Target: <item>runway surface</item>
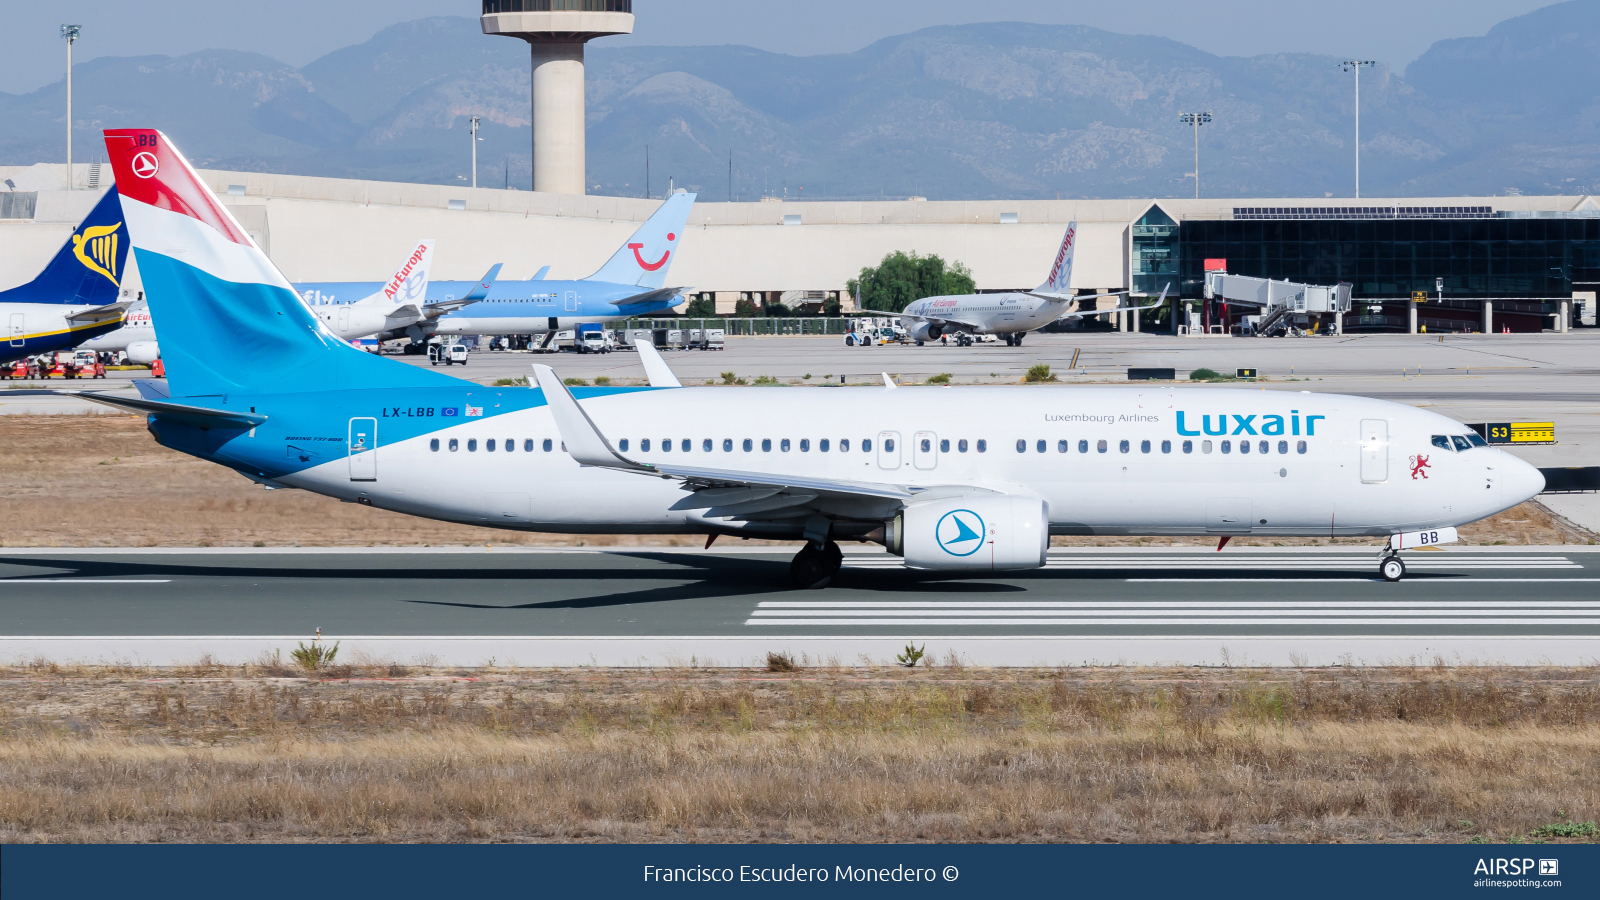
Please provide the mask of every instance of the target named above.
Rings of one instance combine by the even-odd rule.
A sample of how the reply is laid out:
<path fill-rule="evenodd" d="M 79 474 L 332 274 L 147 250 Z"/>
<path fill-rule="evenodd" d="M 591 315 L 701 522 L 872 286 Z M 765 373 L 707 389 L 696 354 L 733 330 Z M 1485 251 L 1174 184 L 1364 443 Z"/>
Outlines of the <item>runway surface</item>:
<path fill-rule="evenodd" d="M 462 664 L 515 659 L 523 665 L 760 661 L 767 649 L 806 653 L 812 658 L 887 659 L 909 639 L 992 664 L 1076 664 L 1093 661 L 1224 663 L 1387 662 L 1402 659 L 1578 664 L 1600 659 L 1600 548 L 1473 547 L 1407 554 L 1409 576 L 1395 585 L 1379 579 L 1372 549 L 1314 548 L 1133 548 L 1057 550 L 1043 570 L 951 576 L 911 571 L 883 552 L 848 552 L 845 569 L 829 589 L 802 592 L 788 587 L 788 551 L 583 550 L 0 550 L 0 658 L 42 654 L 54 658 L 189 661 L 205 652 L 240 659 L 322 633 L 373 654 L 428 655 Z"/>

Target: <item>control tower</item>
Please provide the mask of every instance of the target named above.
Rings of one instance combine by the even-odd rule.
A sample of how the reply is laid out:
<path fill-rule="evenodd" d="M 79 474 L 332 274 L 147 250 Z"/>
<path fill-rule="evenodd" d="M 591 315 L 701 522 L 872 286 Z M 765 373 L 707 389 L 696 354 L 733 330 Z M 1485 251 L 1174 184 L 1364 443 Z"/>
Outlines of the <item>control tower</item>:
<path fill-rule="evenodd" d="M 633 32 L 632 0 L 482 0 L 481 28 L 485 34 L 517 37 L 530 43 L 532 62 L 532 143 L 533 189 L 537 191 L 574 194 L 586 194 L 584 44 L 597 37 Z"/>

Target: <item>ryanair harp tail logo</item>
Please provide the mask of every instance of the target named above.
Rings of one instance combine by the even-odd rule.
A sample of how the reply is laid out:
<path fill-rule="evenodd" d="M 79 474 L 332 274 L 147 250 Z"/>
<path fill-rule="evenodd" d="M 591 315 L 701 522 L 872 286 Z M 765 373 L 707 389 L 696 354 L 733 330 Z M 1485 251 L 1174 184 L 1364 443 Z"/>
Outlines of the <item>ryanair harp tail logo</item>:
<path fill-rule="evenodd" d="M 73 251 L 77 259 L 89 269 L 105 276 L 115 285 L 120 286 L 115 272 L 118 255 L 119 230 L 122 222 L 111 226 L 92 226 L 84 229 L 83 233 L 72 235 Z"/>

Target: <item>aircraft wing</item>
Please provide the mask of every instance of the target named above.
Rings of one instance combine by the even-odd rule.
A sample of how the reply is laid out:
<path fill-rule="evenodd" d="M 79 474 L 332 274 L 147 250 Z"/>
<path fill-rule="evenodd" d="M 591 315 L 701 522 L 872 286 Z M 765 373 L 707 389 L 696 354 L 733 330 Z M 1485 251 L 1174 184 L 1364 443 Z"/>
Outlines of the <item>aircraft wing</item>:
<path fill-rule="evenodd" d="M 66 316 L 66 320 L 76 325 L 92 325 L 114 320 L 121 320 L 125 315 L 127 310 L 133 305 L 135 301 L 120 301 L 88 309 Z"/>
<path fill-rule="evenodd" d="M 429 321 L 435 320 L 443 315 L 486 298 L 503 265 L 496 262 L 467 296 L 456 299 L 425 304 L 421 309 L 421 316 Z"/>
<path fill-rule="evenodd" d="M 982 329 L 981 324 L 965 321 L 958 318 L 941 316 L 930 316 L 907 313 L 900 313 L 898 318 L 916 320 L 938 326 L 942 329 L 949 327 L 969 329 Z"/>
<path fill-rule="evenodd" d="M 610 301 L 611 304 L 619 306 L 653 302 L 669 299 L 685 291 L 687 287 L 667 287 L 653 290 Z"/>
<path fill-rule="evenodd" d="M 707 509 L 708 517 L 743 516 L 802 505 L 823 496 L 852 499 L 908 500 L 917 494 L 915 489 L 896 485 L 664 464 L 640 463 L 619 453 L 589 417 L 551 367 L 537 363 L 533 367 L 568 453 L 581 465 L 599 467 L 676 480 L 696 493 L 674 505 L 673 509 Z"/>

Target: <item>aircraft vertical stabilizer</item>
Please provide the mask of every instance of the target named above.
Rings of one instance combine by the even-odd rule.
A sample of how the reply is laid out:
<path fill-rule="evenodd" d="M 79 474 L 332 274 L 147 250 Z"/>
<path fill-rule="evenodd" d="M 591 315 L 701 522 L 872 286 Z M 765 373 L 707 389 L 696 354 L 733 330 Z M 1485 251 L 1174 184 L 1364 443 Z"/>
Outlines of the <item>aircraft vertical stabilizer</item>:
<path fill-rule="evenodd" d="M 1065 294 L 1070 290 L 1076 241 L 1077 221 L 1068 222 L 1066 232 L 1046 281 L 1035 289 L 1035 293 L 1052 294 Z"/>
<path fill-rule="evenodd" d="M 125 226 L 117 189 L 113 186 L 100 200 L 38 276 L 31 282 L 0 293 L 0 302 L 96 306 L 113 303 L 117 300 L 129 246 L 128 230 Z"/>
<path fill-rule="evenodd" d="M 673 193 L 649 218 L 602 268 L 584 280 L 637 286 L 651 289 L 663 287 L 696 194 L 692 193 Z"/>

